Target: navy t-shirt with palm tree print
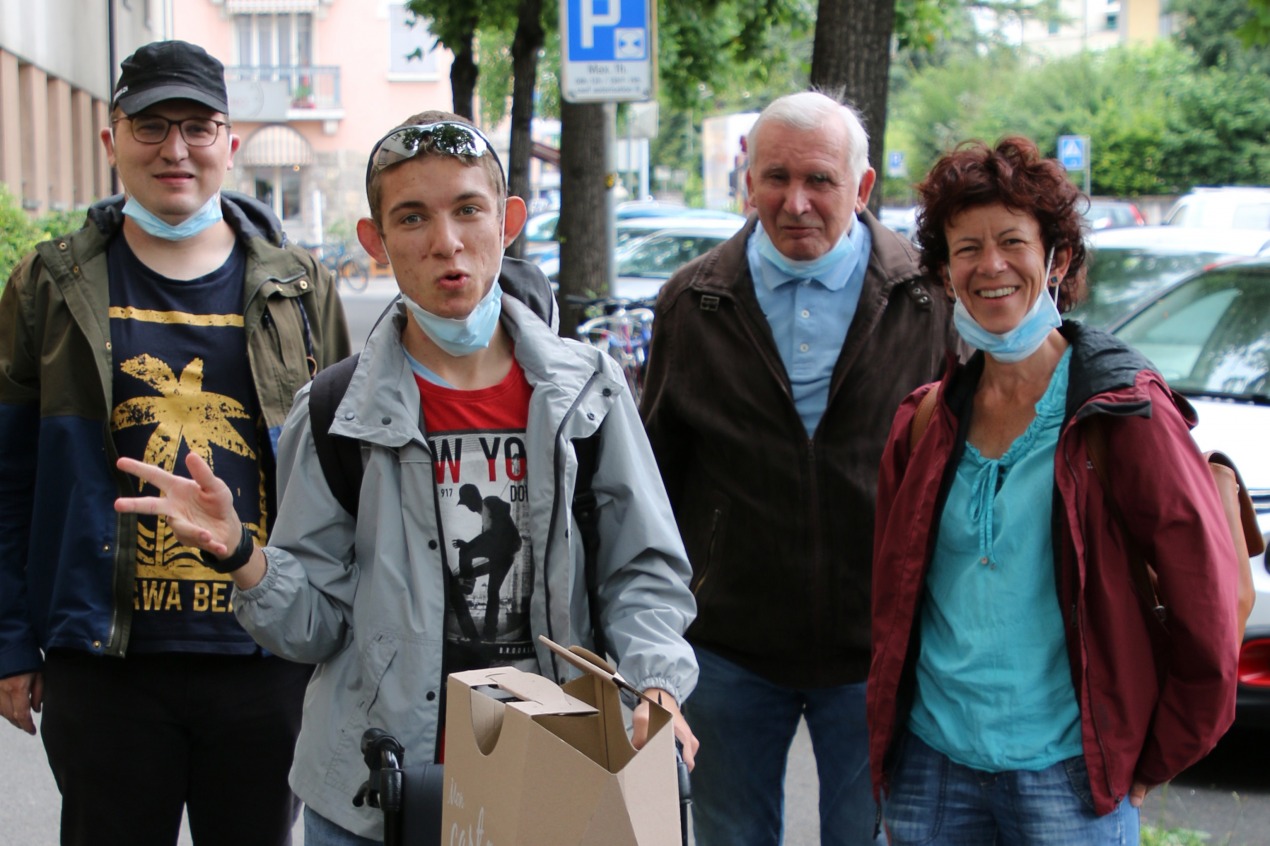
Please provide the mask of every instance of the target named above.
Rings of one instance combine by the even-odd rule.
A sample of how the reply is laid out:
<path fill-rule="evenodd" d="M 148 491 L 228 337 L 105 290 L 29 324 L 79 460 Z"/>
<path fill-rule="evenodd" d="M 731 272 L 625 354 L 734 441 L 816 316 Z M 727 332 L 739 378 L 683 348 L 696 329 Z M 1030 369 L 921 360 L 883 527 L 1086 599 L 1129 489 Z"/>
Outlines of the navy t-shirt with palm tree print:
<path fill-rule="evenodd" d="M 121 235 L 108 246 L 113 399 L 110 426 L 118 454 L 158 465 L 185 477 L 185 461 L 191 450 L 202 456 L 233 493 L 237 514 L 263 544 L 273 506 L 267 464 L 273 462 L 265 441 L 248 358 L 242 311 L 246 254 L 240 243 L 219 269 L 192 280 L 174 280 L 158 274 L 140 262 Z M 120 543 L 136 542 L 136 588 L 129 651 L 252 654 L 258 648 L 232 615 L 232 579 L 204 566 L 197 549 L 180 544 L 163 517 L 140 514 L 136 539 L 120 538 Z M 157 490 L 143 484 L 141 495 L 157 495 Z"/>

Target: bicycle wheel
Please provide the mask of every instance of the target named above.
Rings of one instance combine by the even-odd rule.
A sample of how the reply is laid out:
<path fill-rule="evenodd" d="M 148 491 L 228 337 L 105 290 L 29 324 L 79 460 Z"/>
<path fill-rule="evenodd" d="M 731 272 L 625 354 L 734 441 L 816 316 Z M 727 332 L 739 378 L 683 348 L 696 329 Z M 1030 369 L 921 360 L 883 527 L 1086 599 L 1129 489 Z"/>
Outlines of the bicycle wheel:
<path fill-rule="evenodd" d="M 352 291 L 357 292 L 363 291 L 367 288 L 369 280 L 367 270 L 354 259 L 350 257 L 344 259 L 339 263 L 338 272 L 338 279 Z"/>

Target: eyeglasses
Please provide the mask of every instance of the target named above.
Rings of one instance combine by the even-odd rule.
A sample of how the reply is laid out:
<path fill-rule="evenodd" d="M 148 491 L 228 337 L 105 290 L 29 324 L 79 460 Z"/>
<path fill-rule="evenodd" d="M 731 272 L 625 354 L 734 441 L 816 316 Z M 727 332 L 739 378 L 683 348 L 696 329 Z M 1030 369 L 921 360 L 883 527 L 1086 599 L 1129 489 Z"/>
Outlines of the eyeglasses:
<path fill-rule="evenodd" d="M 373 149 L 368 162 L 366 180 L 368 188 L 374 175 L 391 166 L 422 153 L 437 153 L 464 159 L 474 159 L 487 155 L 492 156 L 504 185 L 506 181 L 502 165 L 489 140 L 473 126 L 455 122 L 443 121 L 429 124 L 403 127 L 391 131 L 378 142 Z"/>
<path fill-rule="evenodd" d="M 158 115 L 139 115 L 137 116 L 123 116 L 115 119 L 112 124 L 124 119 L 130 123 L 132 136 L 140 143 L 153 145 L 163 143 L 167 138 L 173 125 L 177 127 L 182 138 L 187 145 L 193 147 L 205 147 L 213 145 L 218 137 L 221 127 L 230 127 L 229 123 L 206 118 L 191 117 L 175 121 Z"/>

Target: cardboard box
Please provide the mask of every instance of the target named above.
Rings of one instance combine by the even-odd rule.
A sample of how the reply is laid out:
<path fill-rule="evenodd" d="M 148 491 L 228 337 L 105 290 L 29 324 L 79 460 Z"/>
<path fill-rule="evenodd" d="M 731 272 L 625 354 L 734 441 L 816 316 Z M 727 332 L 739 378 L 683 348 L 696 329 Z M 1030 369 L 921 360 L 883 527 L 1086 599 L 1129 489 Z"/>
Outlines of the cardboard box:
<path fill-rule="evenodd" d="M 650 710 L 650 739 L 643 749 L 635 750 L 628 739 L 613 671 L 547 642 L 585 673 L 562 688 L 547 678 L 505 667 L 452 674 L 448 681 L 441 843 L 451 846 L 679 846 L 681 838 L 673 730 L 670 712 L 654 705 Z"/>

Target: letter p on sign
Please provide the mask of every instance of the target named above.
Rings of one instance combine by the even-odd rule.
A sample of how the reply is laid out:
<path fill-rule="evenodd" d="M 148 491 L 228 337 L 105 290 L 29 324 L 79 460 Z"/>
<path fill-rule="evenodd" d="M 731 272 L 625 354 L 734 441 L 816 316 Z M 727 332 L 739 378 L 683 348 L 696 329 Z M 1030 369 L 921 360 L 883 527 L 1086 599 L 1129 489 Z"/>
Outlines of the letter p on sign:
<path fill-rule="evenodd" d="M 595 6 L 601 0 L 580 0 L 581 22 L 581 47 L 586 48 L 593 48 L 595 43 L 595 27 L 600 26 L 610 27 L 618 25 L 621 18 L 621 7 L 620 0 L 603 0 L 607 9 L 603 15 L 597 13 Z"/>

